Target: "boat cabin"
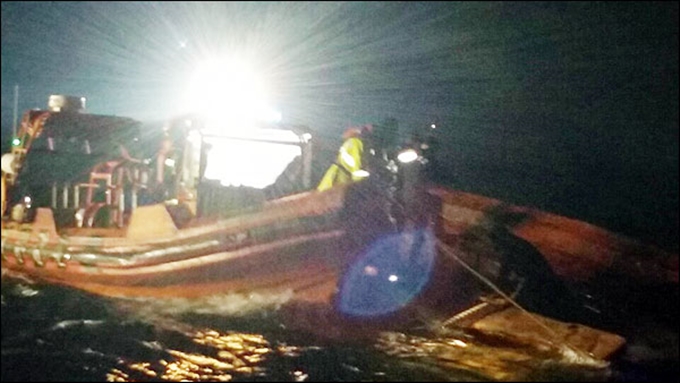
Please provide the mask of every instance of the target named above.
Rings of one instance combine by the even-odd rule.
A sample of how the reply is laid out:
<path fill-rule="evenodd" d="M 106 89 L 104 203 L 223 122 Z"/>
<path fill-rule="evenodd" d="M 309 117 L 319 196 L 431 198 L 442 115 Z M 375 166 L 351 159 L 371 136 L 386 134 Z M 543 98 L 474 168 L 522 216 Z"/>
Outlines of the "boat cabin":
<path fill-rule="evenodd" d="M 50 207 L 58 230 L 73 228 L 102 228 L 121 229 L 127 226 L 133 211 L 144 205 L 165 204 L 177 227 L 181 227 L 193 219 L 206 220 L 224 218 L 258 208 L 264 201 L 309 189 L 311 170 L 311 136 L 304 128 L 288 127 L 273 123 L 265 125 L 242 125 L 204 120 L 196 116 L 188 115 L 173 119 L 162 126 L 147 126 L 131 118 L 90 114 L 77 110 L 51 108 L 47 110 L 32 110 L 25 113 L 18 136 L 13 143 L 11 155 L 3 172 L 7 195 L 3 203 L 3 219 L 19 222 L 31 222 L 38 207 Z"/>

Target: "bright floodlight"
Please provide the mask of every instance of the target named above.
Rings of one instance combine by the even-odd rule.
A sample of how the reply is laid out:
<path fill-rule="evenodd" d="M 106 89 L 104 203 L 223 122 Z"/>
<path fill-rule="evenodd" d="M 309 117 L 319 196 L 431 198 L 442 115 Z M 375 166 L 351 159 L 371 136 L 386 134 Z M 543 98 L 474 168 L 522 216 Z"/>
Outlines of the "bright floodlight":
<path fill-rule="evenodd" d="M 244 62 L 232 59 L 223 59 L 208 61 L 199 66 L 191 79 L 185 105 L 192 112 L 197 112 L 212 120 L 229 121 L 236 124 L 249 124 L 257 120 L 280 121 L 282 115 L 268 106 L 265 87 L 262 81 L 249 66 Z"/>
<path fill-rule="evenodd" d="M 360 169 L 353 172 L 352 171 L 352 176 L 358 178 L 365 178 L 369 176 L 371 174 L 367 171 L 362 169 Z"/>
<path fill-rule="evenodd" d="M 405 163 L 409 163 L 415 161 L 418 157 L 418 155 L 416 151 L 412 149 L 407 149 L 400 152 L 397 157 L 400 162 Z"/>

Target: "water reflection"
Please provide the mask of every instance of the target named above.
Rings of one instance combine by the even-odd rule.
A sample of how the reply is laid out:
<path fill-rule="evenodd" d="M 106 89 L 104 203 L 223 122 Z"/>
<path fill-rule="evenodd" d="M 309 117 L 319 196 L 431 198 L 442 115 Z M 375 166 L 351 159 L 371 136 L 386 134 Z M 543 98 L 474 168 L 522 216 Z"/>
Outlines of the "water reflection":
<path fill-rule="evenodd" d="M 168 355 L 167 359 L 162 359 L 152 362 L 126 361 L 120 360 L 118 367 L 112 369 L 106 376 L 107 381 L 132 381 L 159 377 L 164 380 L 173 381 L 232 381 L 234 374 L 255 375 L 264 374 L 264 369 L 258 366 L 263 361 L 267 354 L 274 352 L 289 353 L 289 349 L 281 346 L 274 351 L 263 335 L 233 332 L 221 333 L 215 330 L 196 331 L 192 334 L 185 334 L 196 344 L 202 346 L 202 352 L 171 349 L 165 350 Z"/>

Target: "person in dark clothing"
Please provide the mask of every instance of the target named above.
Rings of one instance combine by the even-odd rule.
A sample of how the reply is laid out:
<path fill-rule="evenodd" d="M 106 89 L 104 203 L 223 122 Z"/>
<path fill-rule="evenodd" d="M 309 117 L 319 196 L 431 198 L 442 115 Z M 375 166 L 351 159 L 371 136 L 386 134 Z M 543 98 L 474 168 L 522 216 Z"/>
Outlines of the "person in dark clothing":
<path fill-rule="evenodd" d="M 529 311 L 543 314 L 560 320 L 573 321 L 582 321 L 591 319 L 592 313 L 586 309 L 584 300 L 555 273 L 543 254 L 529 242 L 514 234 L 513 228 L 525 221 L 529 216 L 525 213 L 508 211 L 502 203 L 487 210 L 481 224 L 494 251 L 499 256 L 500 268 L 495 279 L 499 289 L 505 293 L 512 296 L 523 307 Z"/>
<path fill-rule="evenodd" d="M 146 195 L 143 199 L 143 204 L 156 203 L 165 201 L 172 198 L 175 194 L 176 180 L 176 168 L 177 164 L 174 155 L 174 150 L 173 141 L 168 137 L 164 137 L 160 143 L 159 148 L 152 158 L 146 161 L 149 171 L 149 176 Z"/>

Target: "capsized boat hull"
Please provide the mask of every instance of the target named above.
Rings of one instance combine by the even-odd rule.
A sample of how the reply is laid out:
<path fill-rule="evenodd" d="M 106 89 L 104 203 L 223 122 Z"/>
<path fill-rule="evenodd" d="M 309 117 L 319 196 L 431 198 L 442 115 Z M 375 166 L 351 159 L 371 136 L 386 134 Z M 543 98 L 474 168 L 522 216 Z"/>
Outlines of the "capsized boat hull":
<path fill-rule="evenodd" d="M 495 239 L 487 234 L 500 225 L 509 231 L 511 235 L 533 247 L 547 262 L 556 275 L 570 282 L 586 282 L 605 274 L 625 277 L 642 284 L 678 283 L 678 254 L 669 252 L 652 245 L 648 245 L 585 222 L 532 208 L 508 204 L 500 200 L 447 188 L 435 186 L 428 191 L 438 197 L 442 202 L 438 236 L 442 241 L 457 248 L 470 257 L 498 257 L 497 252 L 490 243 Z"/>

